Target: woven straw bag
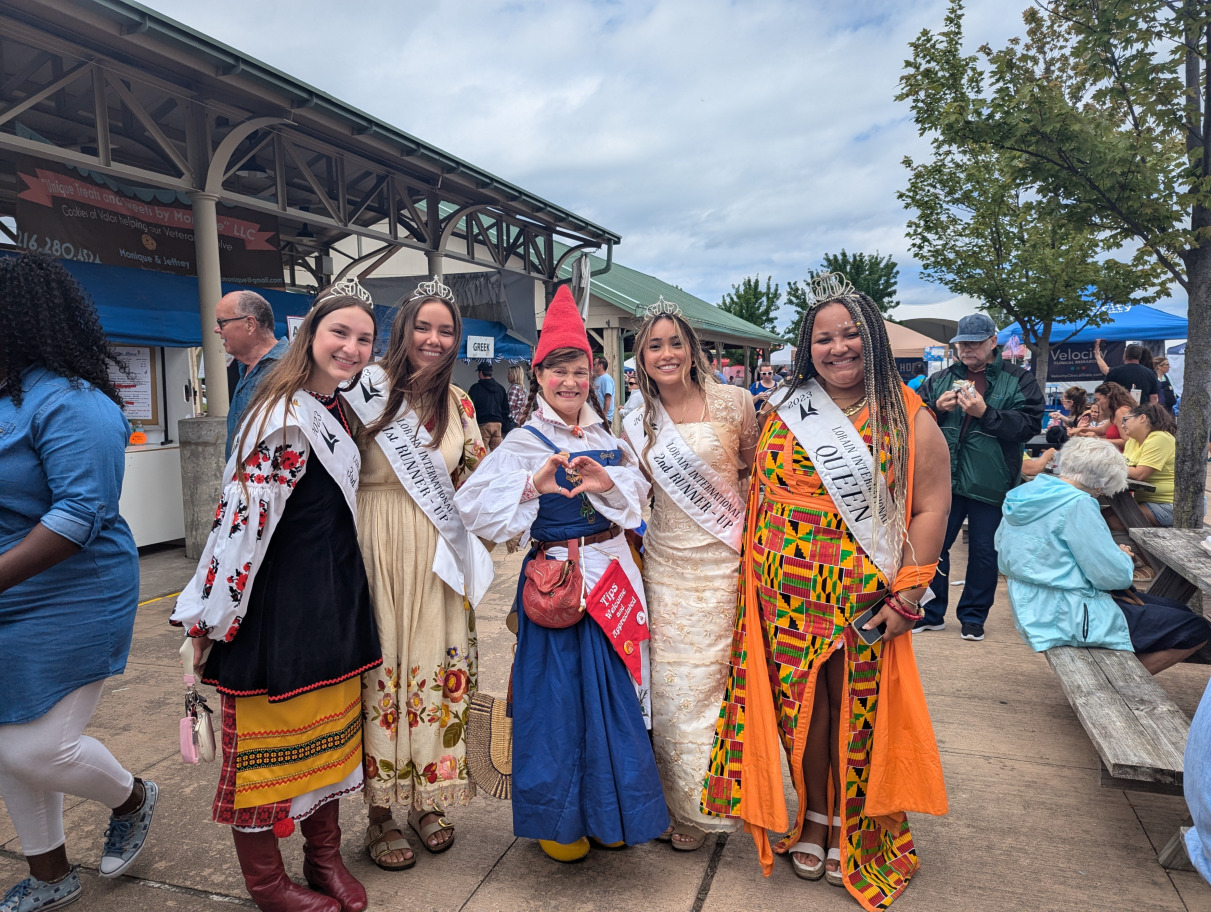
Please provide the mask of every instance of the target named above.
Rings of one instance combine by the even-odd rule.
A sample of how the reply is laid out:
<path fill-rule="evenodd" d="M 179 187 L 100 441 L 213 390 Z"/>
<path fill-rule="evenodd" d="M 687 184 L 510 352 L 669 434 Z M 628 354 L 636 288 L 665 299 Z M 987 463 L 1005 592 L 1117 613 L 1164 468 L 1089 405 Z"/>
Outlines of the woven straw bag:
<path fill-rule="evenodd" d="M 512 706 L 512 667 L 508 695 L 505 700 L 482 692 L 475 692 L 470 698 L 466 734 L 466 761 L 469 774 L 478 788 L 496 798 L 506 800 L 511 799 L 513 729 Z"/>

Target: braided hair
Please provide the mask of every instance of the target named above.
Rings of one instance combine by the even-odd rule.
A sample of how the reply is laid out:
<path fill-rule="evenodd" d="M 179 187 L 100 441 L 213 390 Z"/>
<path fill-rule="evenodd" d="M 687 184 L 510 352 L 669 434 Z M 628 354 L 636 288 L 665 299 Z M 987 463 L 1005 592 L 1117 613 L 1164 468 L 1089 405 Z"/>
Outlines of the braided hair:
<path fill-rule="evenodd" d="M 890 508 L 883 503 L 878 484 L 873 493 L 873 506 L 876 519 L 876 540 L 880 533 L 893 535 L 892 541 L 902 541 L 907 529 L 906 502 L 911 480 L 908 476 L 908 459 L 911 424 L 904 399 L 902 383 L 882 316 L 875 302 L 863 292 L 849 291 L 816 302 L 807 309 L 802 321 L 790 377 L 784 384 L 791 393 L 819 374 L 811 355 L 811 341 L 816 317 L 822 308 L 832 304 L 840 304 L 848 310 L 860 333 L 864 368 L 865 395 L 869 411 L 869 422 L 876 465 L 887 464 L 888 485 L 892 500 Z"/>
<path fill-rule="evenodd" d="M 25 253 L 17 256 L 0 258 L 0 385 L 18 408 L 22 401 L 21 373 L 37 363 L 69 380 L 74 389 L 87 382 L 121 407 L 122 401 L 108 371 L 111 365 L 126 373 L 126 367 L 115 355 L 103 332 L 95 307 L 85 292 L 63 265 L 46 254 Z"/>

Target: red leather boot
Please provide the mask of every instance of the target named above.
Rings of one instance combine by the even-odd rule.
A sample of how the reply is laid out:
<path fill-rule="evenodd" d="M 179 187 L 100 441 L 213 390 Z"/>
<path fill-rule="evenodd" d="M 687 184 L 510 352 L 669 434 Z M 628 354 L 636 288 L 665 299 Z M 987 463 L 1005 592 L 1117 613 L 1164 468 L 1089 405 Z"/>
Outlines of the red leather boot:
<path fill-rule="evenodd" d="M 286 874 L 277 843 L 277 838 L 271 830 L 256 832 L 243 832 L 233 828 L 232 832 L 237 855 L 249 894 L 262 912 L 340 912 L 340 902 L 330 897 L 307 889 L 293 882 Z"/>
<path fill-rule="evenodd" d="M 365 887 L 345 868 L 340 851 L 339 802 L 333 799 L 322 806 L 301 822 L 300 827 L 305 838 L 303 874 L 309 885 L 339 902 L 342 912 L 361 912 L 367 908 L 368 902 Z"/>

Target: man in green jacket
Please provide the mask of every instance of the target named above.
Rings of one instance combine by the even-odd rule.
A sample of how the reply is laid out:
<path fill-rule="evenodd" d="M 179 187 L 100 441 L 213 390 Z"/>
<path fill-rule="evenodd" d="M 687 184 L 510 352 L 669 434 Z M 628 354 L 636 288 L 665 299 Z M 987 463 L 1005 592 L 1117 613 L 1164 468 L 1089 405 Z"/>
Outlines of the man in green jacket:
<path fill-rule="evenodd" d="M 964 640 L 984 640 L 984 624 L 993 601 L 998 575 L 998 559 L 994 542 L 1005 494 L 1019 482 L 1023 444 L 1040 432 L 1045 400 L 1034 377 L 1024 368 L 1002 361 L 997 343 L 995 323 L 985 314 L 973 314 L 960 319 L 957 334 L 951 341 L 957 349 L 958 362 L 927 380 L 919 392 L 936 417 L 950 448 L 952 499 L 947 529 L 936 575 L 931 587 L 935 597 L 924 604 L 925 615 L 915 626 L 915 631 L 944 629 L 949 590 L 950 550 L 966 518 L 969 530 L 968 558 L 964 588 L 956 610 Z"/>

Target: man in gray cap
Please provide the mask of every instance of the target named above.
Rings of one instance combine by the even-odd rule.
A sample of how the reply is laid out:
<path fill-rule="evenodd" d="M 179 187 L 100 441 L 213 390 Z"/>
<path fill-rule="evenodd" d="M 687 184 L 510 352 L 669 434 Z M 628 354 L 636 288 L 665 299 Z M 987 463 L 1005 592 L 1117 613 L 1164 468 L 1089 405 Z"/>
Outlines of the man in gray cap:
<path fill-rule="evenodd" d="M 949 446 L 951 461 L 952 499 L 947 529 L 936 575 L 931 587 L 935 597 L 923 605 L 925 614 L 914 630 L 942 630 L 945 626 L 950 570 L 950 550 L 966 518 L 969 531 L 968 558 L 964 588 L 956 609 L 963 639 L 984 640 L 984 625 L 995 594 L 998 572 L 998 560 L 994 542 L 1005 494 L 1019 482 L 1023 444 L 1040 431 L 1045 401 L 1034 376 L 1023 368 L 1003 361 L 997 343 L 995 323 L 986 315 L 977 313 L 960 319 L 956 336 L 951 341 L 957 351 L 958 362 L 926 380 L 919 392 L 936 417 Z"/>

